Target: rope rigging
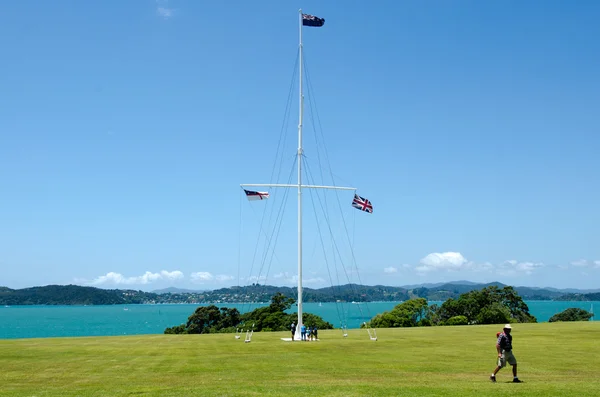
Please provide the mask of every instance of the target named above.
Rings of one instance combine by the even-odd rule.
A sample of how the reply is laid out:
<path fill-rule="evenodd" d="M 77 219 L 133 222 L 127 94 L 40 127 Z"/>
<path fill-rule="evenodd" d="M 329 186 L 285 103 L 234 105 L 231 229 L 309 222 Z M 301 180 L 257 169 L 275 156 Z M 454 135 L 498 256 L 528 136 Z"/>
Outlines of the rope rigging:
<path fill-rule="evenodd" d="M 353 211 L 352 238 L 344 214 L 350 207 L 345 199 L 340 199 L 340 190 L 334 189 L 334 200 L 328 200 L 327 189 L 304 189 L 312 205 L 316 230 L 319 241 L 315 243 L 313 256 L 319 242 L 331 289 L 334 298 L 337 315 L 343 335 L 347 337 L 348 315 L 349 310 L 345 306 L 349 304 L 341 294 L 341 276 L 346 279 L 352 294 L 360 299 L 360 292 L 352 279 L 352 274 L 356 274 L 361 285 L 354 248 L 356 215 Z M 260 292 L 260 283 L 265 290 L 274 259 L 281 267 L 285 262 L 280 261 L 275 251 L 285 217 L 284 212 L 291 189 L 285 189 L 282 195 L 277 194 L 279 189 L 274 189 L 271 199 L 265 201 L 260 217 L 259 230 L 250 263 L 250 271 L 247 281 L 255 280 Z M 304 176 L 309 185 L 327 186 L 326 179 L 331 179 L 330 186 L 337 186 L 335 182 L 336 178 L 332 171 L 322 126 L 313 93 L 312 83 L 305 56 L 302 63 L 305 71 L 308 102 L 308 111 L 314 139 L 317 168 L 317 172 L 313 173 L 308 157 L 303 153 L 294 155 L 285 186 L 295 186 L 291 183 L 297 161 L 302 161 Z M 278 182 L 282 175 L 285 160 L 286 132 L 289 129 L 293 87 L 299 67 L 298 52 L 290 85 L 270 180 Z M 242 261 L 241 247 L 242 243 L 242 207 L 240 203 L 240 225 L 238 261 L 238 287 L 240 283 L 240 269 Z M 362 302 L 367 312 L 368 318 L 364 314 L 361 305 L 357 305 L 360 312 L 361 323 L 369 328 L 365 320 L 372 318 L 367 302 Z M 336 205 L 340 220 L 332 218 L 330 208 Z M 344 265 L 344 250 L 350 259 L 350 267 Z M 335 239 L 342 232 L 346 235 L 345 239 Z M 259 217 L 253 205 L 249 205 L 255 216 Z M 333 221 L 338 220 L 338 230 L 334 230 Z M 257 275 L 254 275 L 255 265 L 260 262 Z M 262 251 L 259 255 L 259 246 L 263 237 Z M 371 331 L 367 329 L 370 338 L 374 341 Z M 330 239 L 330 244 L 324 243 L 326 238 Z M 269 201 L 275 201 L 271 206 Z"/>

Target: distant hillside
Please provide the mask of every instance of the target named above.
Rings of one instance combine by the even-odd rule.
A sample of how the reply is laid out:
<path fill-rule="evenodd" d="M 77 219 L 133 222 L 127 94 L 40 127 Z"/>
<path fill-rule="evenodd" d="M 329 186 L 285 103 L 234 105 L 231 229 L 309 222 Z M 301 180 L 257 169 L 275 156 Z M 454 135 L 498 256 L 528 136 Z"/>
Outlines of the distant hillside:
<path fill-rule="evenodd" d="M 491 286 L 502 288 L 507 285 L 497 282 L 478 284 L 474 283 L 464 284 L 452 283 L 439 284 L 430 288 L 424 287 L 413 288 L 384 286 L 380 285 L 374 286 L 368 286 L 352 284 L 316 289 L 303 288 L 303 301 L 308 302 L 327 302 L 339 300 L 344 301 L 401 301 L 419 297 L 435 301 L 444 301 L 450 298 L 458 298 L 461 294 Z M 284 287 L 253 285 L 251 286 L 224 288 L 203 293 L 203 299 L 214 302 L 238 302 L 243 301 L 266 302 L 275 292 L 280 292 L 287 296 L 297 298 L 297 291 L 295 287 Z M 524 300 L 561 300 L 565 293 L 558 290 L 518 286 L 514 288 Z M 594 295 L 586 294 L 581 299 L 585 299 Z M 564 300 L 572 300 L 572 297 Z"/>
<path fill-rule="evenodd" d="M 561 300 L 570 301 L 600 301 L 600 293 L 596 292 L 597 293 L 579 294 L 569 294 L 561 296 Z"/>
<path fill-rule="evenodd" d="M 173 287 L 170 287 L 166 288 L 152 291 L 152 293 L 159 294 L 174 293 L 172 294 L 185 293 L 200 293 L 205 291 L 203 290 L 196 290 L 184 289 Z"/>
<path fill-rule="evenodd" d="M 410 289 L 422 288 L 423 287 L 430 289 L 433 289 L 441 286 L 450 284 L 455 285 L 477 285 L 481 283 L 477 283 L 464 280 L 461 280 L 457 281 L 442 282 L 434 283 L 427 283 L 408 285 L 401 286 L 401 288 Z"/>
<path fill-rule="evenodd" d="M 530 300 L 562 300 L 561 297 L 564 296 L 564 292 L 552 290 L 537 288 L 525 287 L 521 286 L 519 287 L 515 287 L 515 289 L 523 299 Z"/>
<path fill-rule="evenodd" d="M 140 291 L 124 290 L 107 290 L 91 287 L 86 287 L 71 285 L 62 286 L 60 285 L 48 285 L 48 286 L 19 289 L 14 290 L 10 289 L 4 289 L 0 290 L 0 305 L 103 305 L 144 303 L 155 294 L 151 294 Z"/>
<path fill-rule="evenodd" d="M 221 304 L 251 302 L 269 302 L 271 297 L 278 292 L 297 300 L 297 289 L 293 287 L 283 287 L 254 284 L 247 286 L 237 286 L 209 291 L 195 291 L 172 288 L 151 292 L 128 290 L 111 290 L 71 285 L 64 286 L 54 285 L 21 289 L 0 288 L 0 305 L 101 305 L 146 303 L 153 304 L 186 303 L 190 304 L 213 303 Z M 422 286 L 414 288 L 385 286 L 381 285 L 371 286 L 351 284 L 315 289 L 303 288 L 303 302 L 332 302 L 339 301 L 354 302 L 389 301 L 403 301 L 414 298 L 421 297 L 431 301 L 444 301 L 450 298 L 458 298 L 461 294 L 491 286 L 503 288 L 504 284 L 498 282 L 483 284 L 458 284 L 453 282 L 436 285 L 429 288 Z M 524 287 L 513 287 L 524 300 L 571 300 L 585 301 L 600 300 L 600 293 L 565 293 L 555 289 Z"/>
<path fill-rule="evenodd" d="M 553 291 L 557 291 L 566 294 L 572 293 L 575 294 L 581 294 L 596 293 L 600 292 L 600 289 L 576 289 L 574 288 L 558 289 L 550 287 L 541 288 Z"/>

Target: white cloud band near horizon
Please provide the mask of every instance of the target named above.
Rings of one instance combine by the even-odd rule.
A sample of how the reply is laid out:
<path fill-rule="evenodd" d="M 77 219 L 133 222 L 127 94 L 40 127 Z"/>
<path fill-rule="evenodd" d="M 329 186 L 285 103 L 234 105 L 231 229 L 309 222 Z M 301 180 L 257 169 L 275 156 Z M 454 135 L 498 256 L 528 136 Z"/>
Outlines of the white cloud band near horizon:
<path fill-rule="evenodd" d="M 548 266 L 542 262 L 520 261 L 512 259 L 494 264 L 487 262 L 475 262 L 469 260 L 459 252 L 448 251 L 431 253 L 425 256 L 415 265 L 403 264 L 399 266 L 391 266 L 383 267 L 382 273 L 392 279 L 413 273 L 418 276 L 437 275 L 443 280 L 442 273 L 455 274 L 459 272 L 466 272 L 465 277 L 474 276 L 474 273 L 507 277 L 530 276 Z M 171 282 L 175 285 L 181 285 L 190 282 L 194 284 L 224 284 L 236 278 L 226 274 L 214 274 L 208 271 L 198 271 L 190 273 L 189 277 L 185 277 L 183 272 L 179 270 L 170 271 L 162 270 L 156 273 L 148 271 L 139 276 L 126 276 L 121 273 L 112 271 L 97 277 L 91 281 L 76 279 L 78 283 L 98 286 L 103 285 L 147 285 L 155 283 Z M 595 271 L 600 268 L 600 260 L 577 259 L 566 265 L 557 265 L 559 269 L 568 270 Z M 270 277 L 273 281 L 292 285 L 297 284 L 298 278 L 297 274 L 282 272 Z M 324 278 L 315 273 L 308 277 L 303 277 L 303 284 L 316 286 L 327 283 L 328 278 Z M 244 278 L 244 282 L 253 283 L 263 283 L 267 282 L 266 276 L 253 276 Z"/>
<path fill-rule="evenodd" d="M 214 275 L 209 272 L 201 271 L 203 272 L 193 272 L 190 277 L 193 282 L 203 284 L 201 283 L 213 281 L 221 282 L 233 280 L 234 278 L 233 276 L 222 274 Z"/>
<path fill-rule="evenodd" d="M 596 260 L 592 261 L 593 260 L 579 259 L 581 260 L 571 261 L 570 265 L 577 268 L 600 268 L 600 260 Z"/>
<path fill-rule="evenodd" d="M 154 273 L 147 271 L 141 276 L 125 277 L 121 273 L 113 272 L 108 272 L 106 275 L 100 276 L 89 283 L 95 285 L 113 284 L 118 285 L 122 284 L 125 285 L 147 284 L 161 280 L 171 280 L 171 281 L 183 279 L 184 277 L 183 273 L 177 270 L 171 272 L 163 270 L 157 273 Z"/>
<path fill-rule="evenodd" d="M 529 275 L 533 274 L 537 270 L 546 267 L 546 264 L 538 262 L 510 260 L 506 260 L 498 264 L 494 264 L 490 262 L 477 262 L 469 260 L 459 252 L 450 252 L 431 253 L 422 258 L 417 265 L 413 267 L 402 264 L 402 269 L 413 269 L 418 275 L 423 275 L 442 272 L 469 272 L 488 273 L 503 276 L 512 276 L 520 274 Z M 389 274 L 398 271 L 393 267 L 388 267 L 383 269 L 384 273 Z"/>

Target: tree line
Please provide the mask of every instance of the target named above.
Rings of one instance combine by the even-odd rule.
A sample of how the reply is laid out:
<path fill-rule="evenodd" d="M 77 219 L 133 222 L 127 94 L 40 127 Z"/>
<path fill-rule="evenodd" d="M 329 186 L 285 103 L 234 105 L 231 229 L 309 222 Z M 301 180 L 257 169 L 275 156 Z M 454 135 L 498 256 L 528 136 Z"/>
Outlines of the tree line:
<path fill-rule="evenodd" d="M 276 292 L 297 299 L 297 288 L 253 284 L 246 286 L 237 286 L 209 291 L 156 293 L 132 290 L 104 289 L 71 285 L 52 285 L 20 289 L 12 289 L 0 286 L 0 305 L 85 305 L 181 303 L 193 304 L 219 302 L 235 303 L 254 302 L 268 302 Z M 426 287 L 394 287 L 378 285 L 372 286 L 349 284 L 318 289 L 304 288 L 304 302 L 331 302 L 342 301 L 346 302 L 397 301 L 405 301 L 417 298 L 424 298 L 430 301 L 444 301 L 451 298 L 455 299 L 467 292 L 493 286 L 500 288 L 505 286 L 500 283 L 488 284 L 448 284 Z M 566 294 L 557 290 L 514 287 L 515 291 L 524 299 L 539 300 L 574 300 L 581 301 L 600 300 L 600 293 L 574 293 Z"/>
<path fill-rule="evenodd" d="M 451 298 L 439 305 L 435 304 L 430 306 L 425 298 L 410 299 L 395 306 L 392 310 L 378 314 L 361 327 L 386 328 L 405 327 L 519 323 L 534 323 L 538 320 L 530 313 L 527 305 L 513 287 L 508 286 L 501 288 L 493 285 L 480 290 L 472 291 L 462 294 L 456 299 Z M 239 328 L 252 329 L 256 331 L 284 331 L 290 329 L 290 324 L 298 319 L 296 313 L 285 313 L 296 301 L 278 292 L 271 299 L 270 305 L 242 315 L 238 310 L 212 305 L 205 307 L 198 307 L 188 319 L 187 323 L 165 329 L 165 334 L 196 334 L 234 332 Z M 581 309 L 570 308 L 550 318 L 550 322 L 559 321 L 588 321 L 593 315 Z M 304 324 L 322 329 L 333 329 L 332 325 L 318 316 L 304 312 Z"/>
<path fill-rule="evenodd" d="M 186 323 L 165 329 L 164 334 L 196 334 L 219 333 L 232 333 L 240 329 L 259 331 L 281 331 L 290 330 L 291 323 L 297 320 L 297 313 L 288 314 L 286 312 L 296 301 L 278 292 L 271 299 L 270 305 L 258 308 L 248 313 L 242 314 L 235 308 L 219 307 L 212 305 L 197 308 Z M 304 312 L 304 323 L 309 326 L 315 326 L 319 329 L 333 329 L 333 325 L 325 321 L 319 316 Z"/>
<path fill-rule="evenodd" d="M 536 318 L 529 313 L 529 308 L 513 287 L 508 286 L 501 288 L 491 286 L 475 291 L 470 291 L 461 295 L 456 299 L 451 298 L 439 305 L 435 304 L 429 307 L 427 300 L 423 298 L 412 299 L 397 305 L 390 311 L 379 314 L 371 319 L 371 327 L 400 327 L 458 325 L 516 323 L 524 323 L 537 322 Z"/>
<path fill-rule="evenodd" d="M 0 287 L 0 305 L 103 305 L 126 304 L 138 304 L 145 303 L 156 294 L 151 294 L 140 291 L 126 290 L 109 290 L 92 287 L 85 287 L 73 285 L 48 285 L 48 286 L 19 289 L 14 290 L 4 287 Z"/>

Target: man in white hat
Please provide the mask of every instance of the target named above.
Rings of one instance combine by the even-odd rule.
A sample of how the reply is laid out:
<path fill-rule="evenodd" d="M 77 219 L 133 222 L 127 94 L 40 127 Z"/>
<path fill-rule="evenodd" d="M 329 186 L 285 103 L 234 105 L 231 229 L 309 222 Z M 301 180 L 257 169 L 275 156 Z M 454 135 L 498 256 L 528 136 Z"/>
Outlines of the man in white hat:
<path fill-rule="evenodd" d="M 511 330 L 512 328 L 510 324 L 506 324 L 503 329 L 503 331 L 498 337 L 496 347 L 498 355 L 498 363 L 490 378 L 491 382 L 496 382 L 496 374 L 501 368 L 505 367 L 507 362 L 512 366 L 513 378 L 513 383 L 521 383 L 517 376 L 517 361 L 512 352 L 512 339 Z"/>

